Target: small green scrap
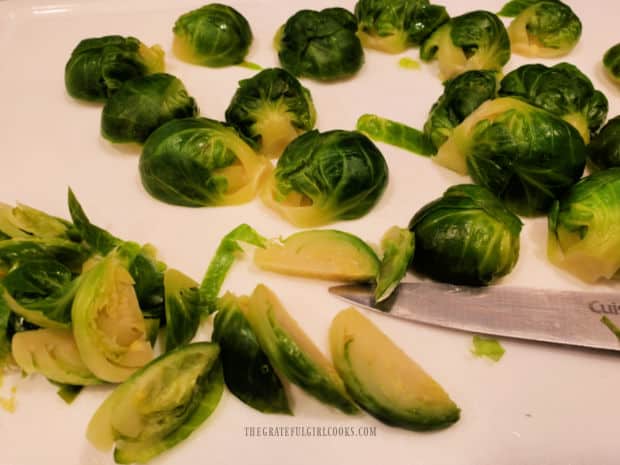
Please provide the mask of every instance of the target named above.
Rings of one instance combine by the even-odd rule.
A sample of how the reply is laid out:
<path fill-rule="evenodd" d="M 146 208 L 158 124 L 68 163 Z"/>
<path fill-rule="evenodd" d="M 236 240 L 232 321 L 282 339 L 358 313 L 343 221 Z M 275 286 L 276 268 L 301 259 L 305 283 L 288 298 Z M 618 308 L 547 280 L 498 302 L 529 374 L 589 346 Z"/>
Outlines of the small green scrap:
<path fill-rule="evenodd" d="M 610 330 L 618 339 L 620 342 L 620 327 L 619 327 L 610 319 L 606 316 L 602 316 L 600 321 L 606 326 L 610 329 Z"/>
<path fill-rule="evenodd" d="M 471 353 L 479 357 L 487 357 L 496 362 L 500 360 L 505 353 L 505 349 L 501 345 L 498 340 L 489 338 L 485 338 L 474 334 L 473 339 L 473 346 L 471 349 Z"/>
<path fill-rule="evenodd" d="M 421 68 L 421 64 L 418 61 L 408 57 L 404 57 L 399 60 L 398 64 L 401 68 L 413 70 L 418 70 Z"/>

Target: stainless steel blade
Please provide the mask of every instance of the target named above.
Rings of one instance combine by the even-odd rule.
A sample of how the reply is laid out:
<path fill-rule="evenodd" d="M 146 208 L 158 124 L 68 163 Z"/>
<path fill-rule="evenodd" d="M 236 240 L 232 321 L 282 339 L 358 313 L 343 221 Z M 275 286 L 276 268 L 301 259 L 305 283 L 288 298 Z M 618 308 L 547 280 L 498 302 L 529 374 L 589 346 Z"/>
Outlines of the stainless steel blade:
<path fill-rule="evenodd" d="M 620 326 L 620 294 L 614 293 L 563 291 L 499 286 L 479 287 L 457 286 L 448 284 L 424 282 L 402 283 L 387 301 L 376 304 L 373 297 L 373 288 L 362 285 L 347 285 L 331 287 L 330 292 L 354 304 L 399 318 L 434 325 L 478 333 L 586 347 L 620 351 L 620 340 L 602 320 L 606 316 L 615 326 Z"/>

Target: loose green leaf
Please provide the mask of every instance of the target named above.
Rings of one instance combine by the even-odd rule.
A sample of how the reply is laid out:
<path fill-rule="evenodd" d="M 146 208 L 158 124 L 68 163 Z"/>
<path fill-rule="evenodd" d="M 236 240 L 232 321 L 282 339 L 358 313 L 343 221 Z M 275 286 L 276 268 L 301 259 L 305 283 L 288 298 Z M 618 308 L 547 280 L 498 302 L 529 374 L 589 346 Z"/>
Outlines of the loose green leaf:
<path fill-rule="evenodd" d="M 486 338 L 477 335 L 473 335 L 473 346 L 471 350 L 471 353 L 478 357 L 486 357 L 496 362 L 501 359 L 505 352 L 504 348 L 501 346 L 500 342 L 494 339 Z"/>
<path fill-rule="evenodd" d="M 67 384 L 57 384 L 59 387 L 57 393 L 60 398 L 68 404 L 72 404 L 74 400 L 75 400 L 82 390 L 84 386 L 80 386 Z"/>
<path fill-rule="evenodd" d="M 394 226 L 387 231 L 382 239 L 381 244 L 383 251 L 383 255 L 378 274 L 376 278 L 376 285 L 374 296 L 376 302 L 380 302 L 388 298 L 396 288 L 405 275 L 413 257 L 415 248 L 415 237 L 413 233 L 407 229 Z"/>
<path fill-rule="evenodd" d="M 356 129 L 376 141 L 387 143 L 404 149 L 416 154 L 424 156 L 431 156 L 435 154 L 436 150 L 431 141 L 423 132 L 414 128 L 398 122 L 372 114 L 365 114 L 360 117 L 356 124 Z"/>
<path fill-rule="evenodd" d="M 421 64 L 416 60 L 406 57 L 404 57 L 400 59 L 398 63 L 401 68 L 414 70 L 418 70 L 421 68 Z"/>
<path fill-rule="evenodd" d="M 205 312 L 202 301 L 198 283 L 179 271 L 170 268 L 165 271 L 164 276 L 165 302 L 166 324 L 165 351 L 169 351 L 190 342 L 195 335 L 199 325 L 201 316 Z"/>
<path fill-rule="evenodd" d="M 618 339 L 620 342 L 620 327 L 619 327 L 612 321 L 607 316 L 603 316 L 600 321 L 612 331 L 612 332 Z"/>

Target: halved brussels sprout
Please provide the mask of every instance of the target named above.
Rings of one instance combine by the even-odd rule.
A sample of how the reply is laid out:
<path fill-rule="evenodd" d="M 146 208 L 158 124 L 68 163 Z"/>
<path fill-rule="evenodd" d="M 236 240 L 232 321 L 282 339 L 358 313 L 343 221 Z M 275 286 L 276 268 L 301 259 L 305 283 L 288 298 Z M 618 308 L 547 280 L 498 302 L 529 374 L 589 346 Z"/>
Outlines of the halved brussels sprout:
<path fill-rule="evenodd" d="M 346 392 L 344 384 L 329 361 L 303 331 L 294 319 L 289 315 L 273 292 L 263 285 L 258 285 L 250 297 L 248 303 L 248 309 L 245 315 L 255 333 L 260 345 L 275 368 L 292 382 L 319 400 L 337 408 L 345 413 L 350 414 L 357 412 L 356 407 Z"/>
<path fill-rule="evenodd" d="M 420 52 L 420 58 L 424 61 L 431 61 L 436 58 L 439 63 L 439 75 L 442 80 L 450 79 L 468 70 L 492 70 L 501 71 L 503 66 L 510 60 L 510 41 L 505 27 L 500 19 L 492 12 L 481 10 L 477 10 L 452 18 L 433 32 L 423 43 Z"/>
<path fill-rule="evenodd" d="M 592 139 L 590 143 L 587 147 L 588 159 L 593 167 L 600 170 L 615 167 L 620 167 L 620 115 L 609 120 L 597 134 Z"/>
<path fill-rule="evenodd" d="M 227 122 L 237 128 L 239 132 L 253 142 L 259 153 L 272 157 L 279 157 L 286 146 L 299 135 L 313 128 L 316 120 L 316 113 L 309 90 L 302 86 L 298 80 L 286 70 L 278 68 L 264 69 L 251 78 L 239 81 L 239 87 L 226 111 L 225 116 Z"/>
<path fill-rule="evenodd" d="M 142 183 L 149 194 L 158 199 L 167 203 L 186 206 L 206 206 L 239 204 L 250 201 L 256 194 L 262 177 L 270 168 L 269 162 L 255 153 L 239 136 L 234 129 L 216 121 L 204 118 L 186 118 L 167 122 L 154 131 L 145 142 L 139 164 Z"/>
<path fill-rule="evenodd" d="M 166 336 L 164 347 L 167 352 L 179 346 L 189 343 L 195 335 L 198 328 L 203 311 L 203 306 L 198 283 L 178 270 L 168 268 L 164 273 L 165 305 Z"/>
<path fill-rule="evenodd" d="M 90 420 L 87 431 L 87 438 L 94 446 L 103 451 L 107 451 L 115 444 L 114 459 L 117 464 L 144 463 L 184 440 L 208 418 L 218 405 L 223 391 L 223 379 L 218 344 L 201 342 L 182 346 L 159 357 L 138 371 L 109 395 Z"/>
<path fill-rule="evenodd" d="M 182 15 L 176 21 L 173 30 L 174 35 L 173 50 L 180 59 L 196 64 L 212 67 L 222 67 L 242 63 L 247 54 L 253 39 L 251 28 L 245 17 L 231 6 L 215 3 L 211 3 Z"/>
<path fill-rule="evenodd" d="M 378 273 L 376 277 L 376 286 L 374 294 L 375 302 L 380 302 L 388 298 L 392 293 L 405 275 L 414 255 L 415 245 L 415 237 L 413 233 L 407 229 L 394 226 L 387 231 L 383 237 L 381 243 L 381 247 L 383 251 L 383 255 Z"/>
<path fill-rule="evenodd" d="M 620 42 L 607 50 L 603 57 L 603 66 L 607 75 L 610 79 L 610 80 L 620 86 Z"/>
<path fill-rule="evenodd" d="M 310 227 L 322 225 L 338 220 L 345 220 L 358 218 L 366 214 L 379 200 L 388 182 L 388 169 L 386 161 L 380 151 L 366 136 L 354 131 L 334 130 L 321 133 L 314 130 L 301 135 L 287 146 L 275 169 L 268 179 L 261 196 L 266 205 L 275 210 L 294 225 L 301 227 Z"/>
<path fill-rule="evenodd" d="M 340 312 L 332 322 L 329 333 L 331 352 L 336 369 L 344 381 L 348 391 L 358 404 L 372 415 L 385 423 L 413 430 L 429 430 L 447 427 L 457 421 L 460 416 L 460 410 L 441 386 L 370 321 L 352 307 Z"/>
<path fill-rule="evenodd" d="M 123 82 L 133 78 L 153 73 L 164 71 L 164 52 L 159 45 L 148 47 L 134 37 L 124 37 L 113 35 L 96 38 L 84 39 L 75 47 L 65 68 L 65 85 L 68 93 L 75 98 L 91 101 L 104 101 L 120 88 Z"/>

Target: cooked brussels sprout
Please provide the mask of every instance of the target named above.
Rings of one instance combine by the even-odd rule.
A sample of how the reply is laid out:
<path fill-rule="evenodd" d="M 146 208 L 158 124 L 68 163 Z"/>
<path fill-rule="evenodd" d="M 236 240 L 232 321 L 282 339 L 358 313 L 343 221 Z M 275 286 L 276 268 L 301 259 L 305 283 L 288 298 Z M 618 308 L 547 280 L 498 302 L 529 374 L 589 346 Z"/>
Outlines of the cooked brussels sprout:
<path fill-rule="evenodd" d="M 264 155 L 272 157 L 279 157 L 286 146 L 300 134 L 313 128 L 316 120 L 316 113 L 309 90 L 302 86 L 298 80 L 287 71 L 279 68 L 272 68 L 263 70 L 251 78 L 240 81 L 239 86 L 225 114 L 226 121 L 234 126 L 253 143 L 258 152 Z"/>
<path fill-rule="evenodd" d="M 113 142 L 132 142 L 143 143 L 146 139 L 155 129 L 171 119 L 197 116 L 198 110 L 196 102 L 188 93 L 182 82 L 177 78 L 167 73 L 157 73 L 127 80 L 115 94 L 110 97 L 104 106 L 101 119 L 101 132 L 103 137 Z"/>
<path fill-rule="evenodd" d="M 498 14 L 502 16 L 515 17 L 508 28 L 512 52 L 523 56 L 532 57 L 551 58 L 565 55 L 573 49 L 579 40 L 582 32 L 582 25 L 580 20 L 569 6 L 558 0 L 510 0 Z"/>
<path fill-rule="evenodd" d="M 384 157 L 375 145 L 365 136 L 358 132 L 335 130 L 320 133 L 314 130 L 301 135 L 287 146 L 274 171 L 269 177 L 261 195 L 266 205 L 275 210 L 294 225 L 301 227 L 310 227 L 327 224 L 334 221 L 358 218 L 366 214 L 379 200 L 388 182 L 388 168 Z"/>
<path fill-rule="evenodd" d="M 156 45 L 149 48 L 137 39 L 133 37 L 124 37 L 113 35 L 96 38 L 83 39 L 72 52 L 71 56 L 65 67 L 65 85 L 68 93 L 75 98 L 91 101 L 104 101 L 120 88 L 125 81 L 133 78 L 164 71 L 164 53 L 160 46 Z"/>
<path fill-rule="evenodd" d="M 412 265 L 415 270 L 436 280 L 455 284 L 478 285 L 486 285 L 507 274 L 512 270 L 518 259 L 520 246 L 519 238 L 522 224 L 518 217 L 512 213 L 490 192 L 482 186 L 462 184 L 450 187 L 441 197 L 425 205 L 414 215 L 409 224 L 409 228 L 415 235 L 415 253 Z"/>
<path fill-rule="evenodd" d="M 323 81 L 335 80 L 350 77 L 357 73 L 363 65 L 364 57 L 361 43 L 356 34 L 358 26 L 355 16 L 347 10 L 342 8 L 328 8 L 321 11 L 307 10 L 299 11 L 289 18 L 276 35 L 274 42 L 281 66 L 297 77 L 307 77 Z"/>
<path fill-rule="evenodd" d="M 358 0 L 354 10 L 358 23 L 358 34 L 364 47 L 371 48 L 390 53 L 400 53 L 410 47 L 419 45 L 438 27 L 450 19 L 445 7 L 430 4 L 428 0 Z"/>
<path fill-rule="evenodd" d="M 434 155 L 436 151 L 429 138 L 421 131 L 402 123 L 373 114 L 364 114 L 357 120 L 356 127 L 357 131 L 361 132 L 373 140 L 383 142 L 409 151 L 424 156 Z"/>
<path fill-rule="evenodd" d="M 608 77 L 614 82 L 618 85 L 620 85 L 620 42 L 607 50 L 603 58 L 603 66 L 605 70 Z"/>
<path fill-rule="evenodd" d="M 620 167 L 620 115 L 609 120 L 597 134 L 592 139 L 587 148 L 588 159 L 591 165 L 597 169 L 605 169 L 613 167 Z"/>
<path fill-rule="evenodd" d="M 585 164 L 585 146 L 582 138 L 574 127 L 551 113 L 514 98 L 504 97 L 485 102 L 464 120 L 440 148 L 434 160 L 446 167 L 463 174 L 469 173 L 474 182 L 484 186 L 501 198 L 510 209 L 521 215 L 532 216 L 547 212 L 553 202 L 581 177 Z"/>
<path fill-rule="evenodd" d="M 480 70 L 484 69 L 501 71 L 502 67 L 510 60 L 510 42 L 507 31 L 502 22 L 496 15 L 488 11 L 478 10 L 452 18 L 432 33 L 423 43 L 420 50 L 420 56 L 423 61 L 431 61 L 436 58 L 439 62 L 439 75 L 442 80 L 450 79 L 468 70 Z"/>
<path fill-rule="evenodd" d="M 200 322 L 200 318 L 203 313 L 203 302 L 202 304 L 198 283 L 178 270 L 168 268 L 164 273 L 165 305 L 166 329 L 166 334 L 164 348 L 168 351 L 185 344 L 189 343 L 195 335 Z"/>
<path fill-rule="evenodd" d="M 556 265 L 569 271 L 584 281 L 593 282 L 602 278 L 610 279 L 616 275 L 620 269 L 620 167 L 614 167 L 587 176 L 574 185 L 560 200 L 555 202 L 549 214 L 547 251 L 550 261 Z"/>
<path fill-rule="evenodd" d="M 244 16 L 232 7 L 216 3 L 211 3 L 182 15 L 176 21 L 173 30 L 174 35 L 173 50 L 180 59 L 196 64 L 211 67 L 222 67 L 242 63 L 248 52 L 253 39 L 252 31 L 248 22 Z"/>
<path fill-rule="evenodd" d="M 78 242 L 81 240 L 79 234 L 71 223 L 63 219 L 52 216 L 42 211 L 22 204 L 18 204 L 14 207 L 0 202 L 0 235 L 4 235 L 8 238 L 30 238 L 33 236 L 39 238 L 54 238 L 72 240 Z"/>
<path fill-rule="evenodd" d="M 331 353 L 336 369 L 344 381 L 348 392 L 363 409 L 385 423 L 413 430 L 432 430 L 446 427 L 459 420 L 460 410 L 441 386 L 414 361 L 391 341 L 386 335 L 369 320 L 352 307 L 341 312 L 333 319 L 329 332 Z"/>
<path fill-rule="evenodd" d="M 186 118 L 168 121 L 153 132 L 146 141 L 140 158 L 139 167 L 142 183 L 149 194 L 158 199 L 167 203 L 192 207 L 239 204 L 249 201 L 255 196 L 262 176 L 270 166 L 268 161 L 258 156 L 238 135 L 235 130 L 219 122 L 204 118 Z"/>
<path fill-rule="evenodd" d="M 40 259 L 53 259 L 59 261 L 73 272 L 79 272 L 84 262 L 88 257 L 88 251 L 82 244 L 69 240 L 52 237 L 53 238 L 41 238 L 34 236 L 22 237 L 12 239 L 0 240 L 0 268 L 12 268 L 28 261 Z"/>
<path fill-rule="evenodd" d="M 415 245 L 415 235 L 407 229 L 394 226 L 387 231 L 383 237 L 381 243 L 383 254 L 380 267 L 376 279 L 376 286 L 374 294 L 375 302 L 380 302 L 386 299 L 391 295 L 405 275 L 414 255 Z"/>
<path fill-rule="evenodd" d="M 299 232 L 279 241 L 273 241 L 267 244 L 265 248 L 255 250 L 254 261 L 260 268 L 284 274 L 295 275 L 328 280 L 353 281 L 369 281 L 374 280 L 379 270 L 379 260 L 375 253 L 363 240 L 352 234 L 336 230 L 309 230 Z"/>
<path fill-rule="evenodd" d="M 208 418 L 218 405 L 223 391 L 223 379 L 218 344 L 199 342 L 180 347 L 159 357 L 138 371 L 111 393 L 101 405 L 90 420 L 87 431 L 87 438 L 98 449 L 106 451 L 114 446 L 114 461 L 121 464 L 144 463 L 184 440 Z"/>
<path fill-rule="evenodd" d="M 499 74 L 495 71 L 474 70 L 467 71 L 444 83 L 444 91 L 438 100 L 434 103 L 424 126 L 424 132 L 437 150 L 452 133 L 455 127 L 459 125 L 463 120 L 484 102 L 495 98 L 497 94 Z"/>
<path fill-rule="evenodd" d="M 604 94 L 594 88 L 589 78 L 573 65 L 568 63 L 560 63 L 550 67 L 540 64 L 530 64 L 524 65 L 507 74 L 500 83 L 499 95 L 518 97 L 559 116 L 574 126 L 581 134 L 586 144 L 590 141 L 590 135 L 597 131 L 606 119 L 608 110 L 608 101 Z"/>

